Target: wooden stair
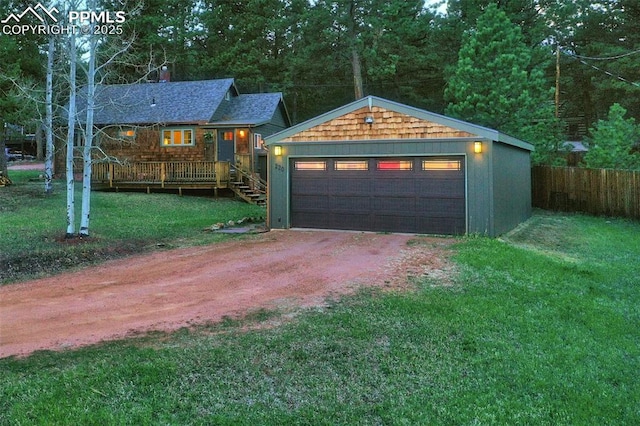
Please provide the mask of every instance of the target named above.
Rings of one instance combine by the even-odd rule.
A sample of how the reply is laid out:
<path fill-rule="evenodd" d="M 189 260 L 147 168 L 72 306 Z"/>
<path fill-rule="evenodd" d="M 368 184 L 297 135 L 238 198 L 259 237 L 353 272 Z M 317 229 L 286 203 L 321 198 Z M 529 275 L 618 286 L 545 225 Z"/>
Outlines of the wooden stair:
<path fill-rule="evenodd" d="M 236 181 L 230 183 L 230 187 L 238 197 L 244 200 L 249 203 L 253 204 L 262 205 L 266 205 L 266 194 L 262 193 L 258 191 L 254 191 L 249 185 L 247 185 L 242 181 Z"/>
<path fill-rule="evenodd" d="M 230 182 L 229 186 L 238 197 L 251 204 L 266 206 L 266 182 L 256 178 L 241 170 L 240 168 L 236 167 L 234 179 Z"/>

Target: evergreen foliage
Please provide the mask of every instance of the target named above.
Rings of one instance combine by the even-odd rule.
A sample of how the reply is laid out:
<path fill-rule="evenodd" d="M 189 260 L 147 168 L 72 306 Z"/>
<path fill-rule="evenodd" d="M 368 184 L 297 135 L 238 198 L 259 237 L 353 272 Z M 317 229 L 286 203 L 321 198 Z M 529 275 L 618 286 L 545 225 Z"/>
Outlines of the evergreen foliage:
<path fill-rule="evenodd" d="M 627 110 L 616 102 L 610 108 L 607 120 L 599 120 L 591 131 L 592 137 L 588 139 L 589 150 L 584 159 L 586 166 L 591 168 L 640 169 L 640 127 L 635 124 L 634 118 L 625 118 Z"/>
<path fill-rule="evenodd" d="M 535 146 L 534 163 L 557 163 L 562 156 L 560 132 L 566 129 L 572 140 L 583 140 L 587 130 L 617 101 L 633 117 L 640 120 L 640 26 L 640 3 L 636 0 L 618 0 L 609 2 L 541 0 L 448 0 L 446 13 L 438 13 L 422 0 L 149 0 L 98 0 L 98 9 L 127 11 L 123 34 L 107 38 L 128 40 L 135 35 L 135 43 L 123 60 L 103 70 L 100 78 L 103 83 L 126 83 L 154 81 L 161 66 L 168 65 L 172 81 L 234 77 L 241 92 L 282 91 L 294 122 L 300 122 L 353 100 L 358 63 L 363 95 L 375 95 L 439 113 L 446 112 L 532 142 Z M 14 89 L 17 84 L 34 89 L 33 97 L 44 97 L 47 36 L 29 34 L 22 36 L 3 35 L 0 39 L 0 119 L 29 127 L 30 134 L 43 114 Z M 554 52 L 560 46 L 559 123 L 554 119 L 551 89 L 557 77 Z M 25 10 L 32 2 L 25 0 L 0 1 L 0 19 Z M 111 43 L 100 43 L 98 57 L 109 57 Z M 64 72 L 56 72 L 54 85 L 65 83 Z M 61 48 L 56 55 L 64 63 L 64 52 Z M 59 99 L 53 105 L 65 105 L 66 99 Z M 65 44 L 63 35 L 56 40 L 59 45 Z M 62 87 L 54 93 L 67 93 Z"/>
<path fill-rule="evenodd" d="M 559 144 L 557 127 L 554 123 L 550 102 L 552 95 L 541 69 L 531 68 L 532 50 L 525 45 L 520 28 L 511 22 L 506 14 L 492 2 L 478 19 L 476 27 L 469 30 L 465 33 L 456 68 L 445 90 L 445 97 L 449 102 L 445 112 L 449 115 L 504 132 L 531 142 L 536 146 L 537 155 L 534 159 L 536 163 L 550 162 Z"/>

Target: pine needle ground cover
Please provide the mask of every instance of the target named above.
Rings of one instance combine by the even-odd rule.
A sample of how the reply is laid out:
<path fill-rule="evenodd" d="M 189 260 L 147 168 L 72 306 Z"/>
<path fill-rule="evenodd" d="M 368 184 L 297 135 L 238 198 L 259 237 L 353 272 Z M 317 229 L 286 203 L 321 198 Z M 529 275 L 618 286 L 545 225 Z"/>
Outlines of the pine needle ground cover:
<path fill-rule="evenodd" d="M 640 272 L 640 224 L 620 220 L 539 213 L 504 239 L 464 238 L 450 251 L 458 270 L 445 284 L 437 280 L 416 278 L 414 291 L 395 293 L 370 291 L 328 302 L 325 307 L 297 312 L 293 317 L 274 311 L 262 311 L 209 326 L 115 342 L 63 353 L 41 352 L 25 359 L 0 359 L 0 424 L 276 424 L 526 424 L 559 425 L 594 424 L 638 424 L 640 420 L 640 298 L 638 289 Z"/>

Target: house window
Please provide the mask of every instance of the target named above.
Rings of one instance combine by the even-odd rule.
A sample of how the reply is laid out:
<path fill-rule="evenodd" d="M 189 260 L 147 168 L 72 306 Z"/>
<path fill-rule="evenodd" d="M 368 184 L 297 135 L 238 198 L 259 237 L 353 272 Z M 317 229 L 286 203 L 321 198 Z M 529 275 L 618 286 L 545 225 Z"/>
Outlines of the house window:
<path fill-rule="evenodd" d="M 135 140 L 136 132 L 134 128 L 123 128 L 118 131 L 118 138 L 122 140 Z"/>
<path fill-rule="evenodd" d="M 422 160 L 422 170 L 426 171 L 439 170 L 450 170 L 457 171 L 461 170 L 461 161 L 457 160 Z"/>
<path fill-rule="evenodd" d="M 256 134 L 258 133 L 254 134 L 254 145 L 255 149 L 264 149 L 264 141 L 261 134 Z"/>
<path fill-rule="evenodd" d="M 225 141 L 233 141 L 234 137 L 234 135 L 233 131 L 224 131 L 222 135 L 222 139 Z"/>
<path fill-rule="evenodd" d="M 195 144 L 194 139 L 194 133 L 193 129 L 166 129 L 162 131 L 162 146 L 191 146 Z"/>
<path fill-rule="evenodd" d="M 334 169 L 337 171 L 353 170 L 360 171 L 365 171 L 369 170 L 369 160 L 336 160 L 334 163 Z"/>
<path fill-rule="evenodd" d="M 413 170 L 413 161 L 409 160 L 377 160 L 377 170 L 388 170 L 405 171 L 409 171 Z"/>

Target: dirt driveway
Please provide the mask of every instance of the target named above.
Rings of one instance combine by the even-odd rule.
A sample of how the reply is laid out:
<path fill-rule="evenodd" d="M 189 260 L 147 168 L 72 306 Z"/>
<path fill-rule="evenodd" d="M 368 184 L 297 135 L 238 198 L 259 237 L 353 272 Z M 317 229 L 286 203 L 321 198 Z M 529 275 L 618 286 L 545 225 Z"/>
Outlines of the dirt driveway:
<path fill-rule="evenodd" d="M 408 276 L 429 274 L 439 277 L 446 275 L 449 266 L 444 255 L 445 249 L 454 240 L 396 235 L 323 231 L 273 231 L 248 238 L 210 246 L 165 251 L 109 262 L 100 266 L 43 279 L 0 287 L 0 357 L 27 355 L 38 349 L 58 350 L 90 344 L 152 330 L 173 330 L 190 325 L 217 321 L 226 316 L 237 316 L 259 308 L 276 308 L 283 309 L 321 304 L 330 296 L 349 292 L 360 286 L 403 287 Z M 417 238 L 421 243 L 406 244 Z"/>

